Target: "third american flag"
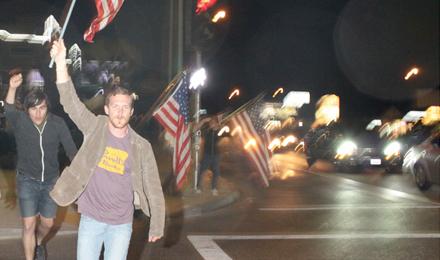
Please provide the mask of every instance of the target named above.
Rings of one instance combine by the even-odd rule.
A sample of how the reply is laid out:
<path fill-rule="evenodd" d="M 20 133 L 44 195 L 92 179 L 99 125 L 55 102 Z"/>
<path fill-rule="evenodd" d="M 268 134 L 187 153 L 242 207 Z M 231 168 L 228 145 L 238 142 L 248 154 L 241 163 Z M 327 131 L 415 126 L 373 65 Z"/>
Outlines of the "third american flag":
<path fill-rule="evenodd" d="M 246 154 L 259 174 L 264 185 L 269 187 L 269 178 L 272 174 L 272 168 L 270 160 L 271 155 L 267 148 L 269 138 L 269 134 L 264 127 L 264 119 L 260 117 L 260 115 L 262 104 L 262 96 L 259 96 L 242 111 L 238 113 L 231 119 L 235 126 L 242 130 L 238 131 L 240 139 L 245 146 L 245 150 Z"/>

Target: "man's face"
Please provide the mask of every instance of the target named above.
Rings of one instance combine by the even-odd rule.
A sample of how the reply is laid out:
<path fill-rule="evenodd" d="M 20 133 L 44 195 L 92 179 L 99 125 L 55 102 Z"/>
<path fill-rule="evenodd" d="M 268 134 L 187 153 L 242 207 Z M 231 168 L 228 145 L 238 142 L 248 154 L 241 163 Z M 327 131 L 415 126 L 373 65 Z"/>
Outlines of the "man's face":
<path fill-rule="evenodd" d="M 29 116 L 32 122 L 37 125 L 41 125 L 45 120 L 47 115 L 48 109 L 46 101 L 44 100 L 42 103 L 36 106 L 32 107 L 29 108 L 28 111 Z"/>
<path fill-rule="evenodd" d="M 113 127 L 121 129 L 127 127 L 131 116 L 133 114 L 132 101 L 132 97 L 128 95 L 117 94 L 109 98 L 109 104 L 104 106 L 105 113 L 109 116 L 109 120 Z"/>

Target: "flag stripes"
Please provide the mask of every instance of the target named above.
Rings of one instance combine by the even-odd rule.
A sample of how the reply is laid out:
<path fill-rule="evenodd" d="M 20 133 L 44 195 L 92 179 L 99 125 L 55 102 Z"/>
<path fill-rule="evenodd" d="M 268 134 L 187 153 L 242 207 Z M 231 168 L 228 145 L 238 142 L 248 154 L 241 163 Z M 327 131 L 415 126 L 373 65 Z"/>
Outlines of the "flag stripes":
<path fill-rule="evenodd" d="M 263 182 L 267 186 L 269 186 L 268 177 L 271 174 L 270 157 L 265 144 L 255 129 L 250 118 L 248 113 L 245 111 L 240 113 L 232 118 L 232 122 L 237 126 L 241 128 L 241 131 L 239 131 L 239 135 L 242 142 L 245 146 L 250 140 L 255 140 L 255 145 L 251 145 L 247 147 L 247 155 L 257 170 L 261 177 Z"/>
<path fill-rule="evenodd" d="M 97 32 L 105 28 L 114 18 L 122 6 L 125 0 L 95 0 L 96 7 L 97 11 L 97 16 L 92 20 L 91 24 L 84 34 L 84 40 L 92 44 L 94 36 Z"/>
<path fill-rule="evenodd" d="M 178 82 L 175 92 L 152 114 L 158 121 L 173 138 L 172 140 L 174 148 L 173 155 L 173 168 L 176 179 L 176 184 L 179 189 L 182 187 L 187 172 L 191 162 L 191 139 L 190 130 L 188 125 L 189 121 L 188 82 L 186 75 Z"/>

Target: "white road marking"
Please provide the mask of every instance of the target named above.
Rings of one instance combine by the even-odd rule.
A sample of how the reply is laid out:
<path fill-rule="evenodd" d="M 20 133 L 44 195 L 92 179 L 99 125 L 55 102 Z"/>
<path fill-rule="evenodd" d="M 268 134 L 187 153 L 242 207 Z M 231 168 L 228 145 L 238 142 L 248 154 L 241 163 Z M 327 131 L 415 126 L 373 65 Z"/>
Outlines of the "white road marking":
<path fill-rule="evenodd" d="M 336 234 L 306 234 L 284 235 L 188 235 L 189 240 L 201 256 L 206 260 L 228 260 L 232 259 L 216 244 L 214 240 L 274 240 L 297 239 L 428 239 L 440 239 L 440 233 L 354 233 L 340 234 L 334 233 Z"/>
<path fill-rule="evenodd" d="M 351 209 L 355 210 L 386 209 L 390 208 L 391 209 L 440 209 L 440 204 L 435 204 L 431 205 L 431 204 L 426 205 L 416 204 L 368 204 L 359 205 L 355 204 L 337 204 L 335 205 L 311 205 L 292 207 L 269 207 L 259 208 L 260 211 L 308 211 L 331 210 Z"/>
<path fill-rule="evenodd" d="M 188 238 L 195 248 L 204 259 L 209 260 L 230 260 L 233 259 L 229 257 L 214 241 L 215 238 L 212 236 L 197 236 L 189 235 Z"/>
<path fill-rule="evenodd" d="M 388 200 L 394 201 L 399 198 L 402 199 L 407 199 L 415 201 L 424 202 L 432 202 L 428 198 L 412 194 L 407 193 L 389 188 L 381 187 L 357 181 L 339 176 L 330 174 L 325 174 L 309 170 L 301 170 L 304 172 L 311 173 L 311 174 L 331 179 L 335 179 L 342 180 L 346 183 L 360 188 L 364 188 L 364 191 L 384 198 Z"/>

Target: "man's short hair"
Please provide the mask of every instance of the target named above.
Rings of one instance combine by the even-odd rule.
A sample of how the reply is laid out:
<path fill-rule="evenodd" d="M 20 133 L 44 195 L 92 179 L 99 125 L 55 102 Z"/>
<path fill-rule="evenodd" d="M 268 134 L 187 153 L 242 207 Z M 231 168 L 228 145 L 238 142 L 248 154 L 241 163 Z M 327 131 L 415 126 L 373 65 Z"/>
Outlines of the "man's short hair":
<path fill-rule="evenodd" d="M 131 97 L 131 106 L 133 109 L 134 103 L 134 98 L 133 93 L 131 90 L 118 86 L 112 86 L 105 94 L 105 105 L 109 106 L 110 98 L 111 96 L 120 95 L 127 95 Z"/>
<path fill-rule="evenodd" d="M 24 102 L 24 107 L 27 112 L 30 108 L 40 105 L 45 101 L 46 101 L 47 106 L 49 107 L 49 100 L 47 95 L 46 94 L 46 93 L 39 89 L 35 89 L 30 91 L 29 91 L 25 97 Z"/>

